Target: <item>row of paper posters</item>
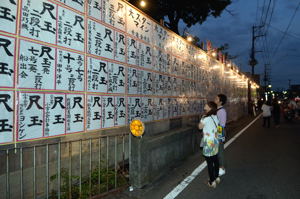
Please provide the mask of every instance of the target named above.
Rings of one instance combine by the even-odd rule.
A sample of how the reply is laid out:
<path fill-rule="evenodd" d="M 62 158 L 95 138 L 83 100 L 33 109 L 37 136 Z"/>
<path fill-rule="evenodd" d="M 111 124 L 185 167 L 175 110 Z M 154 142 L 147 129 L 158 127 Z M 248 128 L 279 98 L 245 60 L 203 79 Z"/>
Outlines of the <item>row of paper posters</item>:
<path fill-rule="evenodd" d="M 17 132 L 17 141 L 48 137 L 67 134 L 99 129 L 126 125 L 130 121 L 135 118 L 141 118 L 144 122 L 200 113 L 203 108 L 205 100 L 181 98 L 164 98 L 142 97 L 129 97 L 101 95 L 87 95 L 85 99 L 84 94 L 71 94 L 53 93 L 31 92 L 17 92 L 16 97 L 13 91 L 0 91 L 0 140 L 3 142 L 8 142 L 12 140 L 14 130 Z M 14 127 L 14 112 L 17 112 L 17 118 L 15 118 L 17 125 L 15 130 Z M 15 100 L 18 103 L 16 107 Z"/>
<path fill-rule="evenodd" d="M 181 37 L 167 30 L 121 0 L 1 0 L 0 11 L 0 144 L 69 134 L 126 125 L 134 118 L 139 118 L 146 122 L 150 121 L 197 114 L 202 112 L 205 99 L 213 95 L 228 86 L 221 77 L 222 73 L 208 68 L 218 63 L 209 57 L 202 51 L 184 41 Z"/>

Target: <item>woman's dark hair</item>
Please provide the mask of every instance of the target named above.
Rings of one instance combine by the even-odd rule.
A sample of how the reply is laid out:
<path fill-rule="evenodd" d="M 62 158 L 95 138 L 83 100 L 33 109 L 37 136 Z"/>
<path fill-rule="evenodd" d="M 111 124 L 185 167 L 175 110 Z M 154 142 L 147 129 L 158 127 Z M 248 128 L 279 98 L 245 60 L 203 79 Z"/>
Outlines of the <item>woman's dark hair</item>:
<path fill-rule="evenodd" d="M 216 115 L 217 111 L 217 104 L 215 102 L 211 101 L 210 100 L 207 104 L 211 109 L 212 110 L 208 111 L 209 112 L 204 115 L 207 117 L 212 115 Z"/>
<path fill-rule="evenodd" d="M 222 105 L 226 104 L 227 100 L 227 96 L 223 94 L 219 94 L 217 95 L 221 103 L 221 105 Z"/>

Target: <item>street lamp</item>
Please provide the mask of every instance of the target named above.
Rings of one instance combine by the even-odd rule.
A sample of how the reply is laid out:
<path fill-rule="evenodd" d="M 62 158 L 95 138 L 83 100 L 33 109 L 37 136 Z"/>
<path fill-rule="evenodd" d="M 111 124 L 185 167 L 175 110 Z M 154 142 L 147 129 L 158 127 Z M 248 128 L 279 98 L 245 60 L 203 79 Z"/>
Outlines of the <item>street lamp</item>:
<path fill-rule="evenodd" d="M 192 42 L 193 40 L 194 39 L 190 36 L 188 36 L 187 39 L 188 42 Z"/>
<path fill-rule="evenodd" d="M 143 7 L 147 6 L 146 5 L 146 2 L 143 0 L 140 2 L 140 6 Z"/>
<path fill-rule="evenodd" d="M 212 52 L 212 56 L 215 57 L 217 56 L 216 52 Z"/>
<path fill-rule="evenodd" d="M 272 88 L 272 85 L 268 85 L 269 88 Z"/>

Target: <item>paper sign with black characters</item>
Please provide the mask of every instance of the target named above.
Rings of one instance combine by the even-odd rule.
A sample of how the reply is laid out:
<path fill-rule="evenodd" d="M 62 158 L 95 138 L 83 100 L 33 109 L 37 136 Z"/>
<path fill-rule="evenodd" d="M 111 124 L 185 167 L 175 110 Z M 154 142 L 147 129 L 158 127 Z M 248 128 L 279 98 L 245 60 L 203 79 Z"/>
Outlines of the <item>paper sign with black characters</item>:
<path fill-rule="evenodd" d="M 66 123 L 67 133 L 71 133 L 80 132 L 84 131 L 84 106 L 84 95 L 78 94 L 79 95 L 73 94 L 67 94 L 66 106 L 67 110 L 66 117 Z"/>
<path fill-rule="evenodd" d="M 44 135 L 45 137 L 59 135 L 65 134 L 66 130 L 65 128 L 66 126 L 66 117 L 65 119 L 66 113 L 66 98 L 65 94 L 45 94 L 45 114 Z"/>
<path fill-rule="evenodd" d="M 90 130 L 101 129 L 102 117 L 102 97 L 99 95 L 88 95 L 87 98 L 87 130 Z"/>
<path fill-rule="evenodd" d="M 23 0 L 22 3 L 21 16 L 22 14 L 21 21 L 21 35 L 30 38 L 53 44 L 56 44 L 56 33 L 57 25 L 56 27 L 57 15 L 57 6 L 54 4 L 46 0 L 35 1 L 29 0 Z"/>
<path fill-rule="evenodd" d="M 79 91 L 83 91 L 84 89 L 84 78 L 85 80 L 84 71 L 84 55 L 67 51 L 60 50 L 56 50 L 58 51 L 57 57 L 56 78 L 56 89 L 59 90 Z"/>
<path fill-rule="evenodd" d="M 84 51 L 84 44 L 85 36 L 84 32 L 85 24 L 84 16 L 81 15 L 65 8 L 59 6 L 58 9 L 58 40 L 57 39 L 58 45 L 69 48 L 81 51 Z"/>
<path fill-rule="evenodd" d="M 45 89 L 54 89 L 55 77 L 55 59 L 56 49 L 52 47 L 35 43 L 25 41 L 21 40 L 20 44 L 19 65 L 18 83 L 20 88 Z"/>
<path fill-rule="evenodd" d="M 13 103 L 14 99 L 13 91 L 0 91 L 0 113 L 1 111 L 0 118 L 0 144 L 3 143 L 11 142 L 13 141 L 14 133 L 14 107 Z"/>
<path fill-rule="evenodd" d="M 19 3 L 19 1 L 17 0 L 4 0 L 6 1 L 1 1 L 0 12 L 0 31 L 8 32 L 11 33 L 15 33 L 16 31 L 16 27 L 17 11 Z"/>
<path fill-rule="evenodd" d="M 17 136 L 18 140 L 25 140 L 38 138 L 42 138 L 44 135 L 43 136 L 44 116 L 44 94 L 38 93 L 19 93 L 18 96 L 19 105 L 18 114 L 18 127 Z"/>
<path fill-rule="evenodd" d="M 13 87 L 14 81 L 14 75 L 15 71 L 14 70 L 14 66 L 15 62 L 14 61 L 15 43 L 15 39 L 8 37 L 0 35 L 0 56 L 1 54 L 0 61 L 0 79 L 1 79 L 0 83 L 0 87 Z"/>

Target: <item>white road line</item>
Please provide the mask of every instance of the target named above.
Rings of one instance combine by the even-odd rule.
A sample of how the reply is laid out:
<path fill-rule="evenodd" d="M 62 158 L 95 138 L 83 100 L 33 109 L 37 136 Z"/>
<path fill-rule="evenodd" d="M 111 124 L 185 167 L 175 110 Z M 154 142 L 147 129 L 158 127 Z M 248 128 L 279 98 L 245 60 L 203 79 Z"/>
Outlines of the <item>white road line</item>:
<path fill-rule="evenodd" d="M 193 171 L 191 175 L 187 177 L 178 185 L 168 194 L 162 199 L 173 199 L 177 197 L 189 184 L 193 181 L 200 172 L 204 170 L 207 165 L 205 161 L 202 163 Z M 226 148 L 235 140 L 247 129 L 255 122 L 260 118 L 261 114 L 260 114 L 249 124 L 227 142 L 225 143 L 224 147 Z"/>

